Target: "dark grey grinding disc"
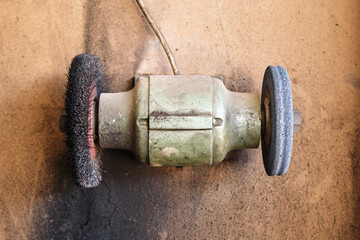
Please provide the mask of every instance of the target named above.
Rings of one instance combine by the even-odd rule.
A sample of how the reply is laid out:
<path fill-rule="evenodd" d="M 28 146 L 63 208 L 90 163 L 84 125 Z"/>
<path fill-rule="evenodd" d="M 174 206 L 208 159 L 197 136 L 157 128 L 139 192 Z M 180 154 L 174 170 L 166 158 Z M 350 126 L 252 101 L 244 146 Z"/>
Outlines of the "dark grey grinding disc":
<path fill-rule="evenodd" d="M 93 128 L 92 120 L 89 120 L 89 116 L 93 116 L 93 111 L 96 119 L 96 111 L 93 110 L 94 99 L 98 98 L 102 89 L 100 81 L 102 73 L 100 62 L 97 56 L 91 55 L 83 54 L 75 56 L 69 70 L 67 87 L 65 99 L 65 107 L 67 118 L 66 126 L 67 142 L 70 164 L 77 182 L 81 186 L 86 188 L 98 186 L 102 179 L 101 172 L 100 152 L 98 147 L 95 143 L 94 137 L 96 128 Z"/>
<path fill-rule="evenodd" d="M 262 120 L 262 129 L 261 133 L 262 149 L 263 158 L 265 169 L 268 175 L 272 176 L 277 175 L 284 175 L 289 167 L 291 157 L 293 136 L 293 110 L 292 95 L 290 81 L 287 71 L 282 66 L 269 66 L 266 70 L 264 75 L 261 100 Z"/>

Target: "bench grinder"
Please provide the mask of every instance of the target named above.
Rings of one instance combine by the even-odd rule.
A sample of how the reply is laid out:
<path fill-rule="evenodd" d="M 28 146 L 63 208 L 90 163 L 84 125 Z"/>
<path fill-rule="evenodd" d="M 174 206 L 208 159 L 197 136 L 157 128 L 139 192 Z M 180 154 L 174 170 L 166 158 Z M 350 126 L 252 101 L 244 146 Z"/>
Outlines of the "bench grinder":
<path fill-rule="evenodd" d="M 221 78 L 201 75 L 152 75 L 135 77 L 135 87 L 128 92 L 112 93 L 102 93 L 100 60 L 94 55 L 78 55 L 73 60 L 70 68 L 65 103 L 66 114 L 61 115 L 62 130 L 66 132 L 70 158 L 78 183 L 84 187 L 95 187 L 101 182 L 100 149 L 123 149 L 132 151 L 139 161 L 155 167 L 162 166 L 211 165 L 220 163 L 229 151 L 247 148 L 257 148 L 261 139 L 264 165 L 268 175 L 284 175 L 289 166 L 292 146 L 294 117 L 290 81 L 286 70 L 280 66 L 270 66 L 266 69 L 263 82 L 261 103 L 257 93 L 238 93 L 227 90 Z"/>
<path fill-rule="evenodd" d="M 82 54 L 74 57 L 69 71 L 65 103 L 65 113 L 60 115 L 60 129 L 66 133 L 70 161 L 77 183 L 83 187 L 96 187 L 102 179 L 100 155 L 102 149 L 123 149 L 132 151 L 139 161 L 155 167 L 166 166 L 211 165 L 220 163 L 229 151 L 247 148 L 257 148 L 261 138 L 263 160 L 267 175 L 284 175 L 288 168 L 291 156 L 294 122 L 294 113 L 296 127 L 300 128 L 300 113 L 293 110 L 291 87 L 287 71 L 282 66 L 269 66 L 265 72 L 260 101 L 257 93 L 241 93 L 229 91 L 225 86 L 221 77 L 201 75 L 179 75 L 169 48 L 160 32 L 155 26 L 142 2 L 138 0 L 140 6 L 163 46 L 173 68 L 175 75 L 148 75 L 134 77 L 135 86 L 131 91 L 116 93 L 105 93 L 101 80 L 102 72 L 99 58 L 93 55 Z"/>

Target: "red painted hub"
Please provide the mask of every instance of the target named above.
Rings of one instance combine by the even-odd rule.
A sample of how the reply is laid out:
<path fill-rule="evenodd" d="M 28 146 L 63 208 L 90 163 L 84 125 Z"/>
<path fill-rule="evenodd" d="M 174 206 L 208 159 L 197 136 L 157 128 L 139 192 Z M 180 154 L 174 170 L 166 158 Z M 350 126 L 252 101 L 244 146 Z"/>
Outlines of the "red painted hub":
<path fill-rule="evenodd" d="M 90 90 L 89 106 L 88 117 L 88 135 L 89 147 L 90 157 L 92 161 L 95 159 L 96 155 L 96 147 L 94 141 L 95 141 L 94 136 L 95 138 L 95 101 L 97 94 L 97 90 L 95 82 L 92 82 L 92 84 Z"/>

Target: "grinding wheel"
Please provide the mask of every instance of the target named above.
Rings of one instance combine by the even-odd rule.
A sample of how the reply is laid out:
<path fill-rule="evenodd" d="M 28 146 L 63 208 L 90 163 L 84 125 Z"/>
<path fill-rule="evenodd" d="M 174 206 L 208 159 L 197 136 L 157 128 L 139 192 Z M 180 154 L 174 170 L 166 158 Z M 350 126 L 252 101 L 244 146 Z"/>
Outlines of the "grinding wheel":
<path fill-rule="evenodd" d="M 262 123 L 261 136 L 263 160 L 266 172 L 269 176 L 280 175 L 284 175 L 289 167 L 292 149 L 293 133 L 293 110 L 292 95 L 290 81 L 287 71 L 282 66 L 269 66 L 266 70 L 264 75 L 261 100 L 261 107 Z"/>
<path fill-rule="evenodd" d="M 97 144 L 96 133 L 96 129 L 97 100 L 102 89 L 100 83 L 102 73 L 100 61 L 96 56 L 92 55 L 83 54 L 76 56 L 73 60 L 69 70 L 67 87 L 65 99 L 65 108 L 67 116 L 66 129 L 68 150 L 70 163 L 75 177 L 78 184 L 83 187 L 94 187 L 98 185 L 102 179 L 101 173 L 100 150 Z"/>

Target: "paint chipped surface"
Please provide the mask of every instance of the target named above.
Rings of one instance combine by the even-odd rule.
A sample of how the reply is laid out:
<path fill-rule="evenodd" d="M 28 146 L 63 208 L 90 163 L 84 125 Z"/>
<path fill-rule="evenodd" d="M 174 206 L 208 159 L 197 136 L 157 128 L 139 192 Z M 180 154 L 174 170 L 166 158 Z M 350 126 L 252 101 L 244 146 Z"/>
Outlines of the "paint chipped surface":
<path fill-rule="evenodd" d="M 180 153 L 178 149 L 171 147 L 166 147 L 162 149 L 161 152 L 164 156 L 169 157 L 171 157 L 172 154 L 176 154 L 174 155 L 179 156 L 179 152 Z"/>

